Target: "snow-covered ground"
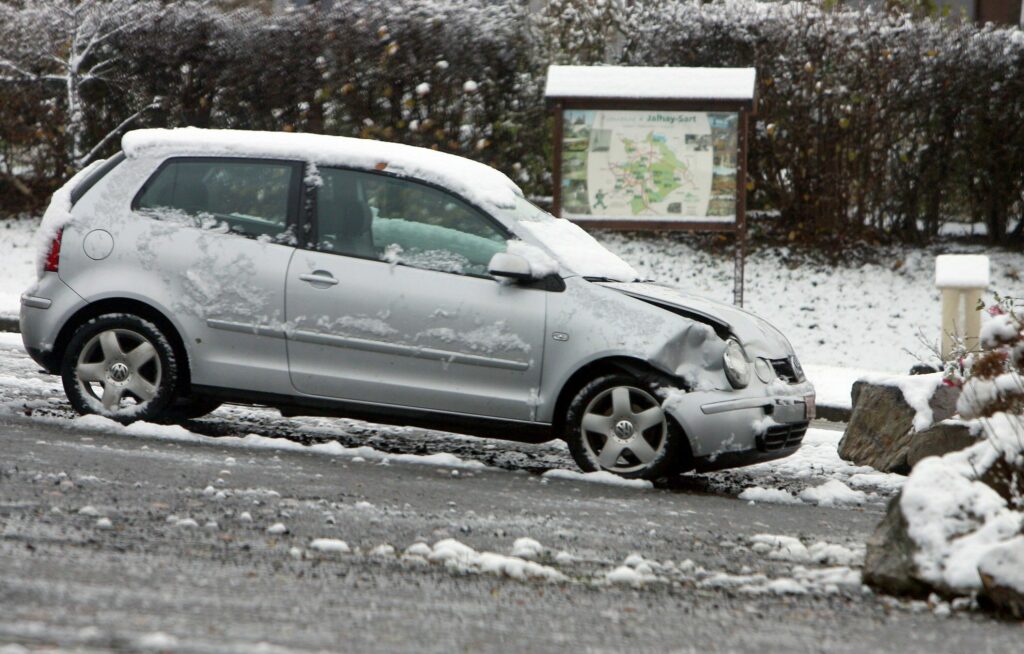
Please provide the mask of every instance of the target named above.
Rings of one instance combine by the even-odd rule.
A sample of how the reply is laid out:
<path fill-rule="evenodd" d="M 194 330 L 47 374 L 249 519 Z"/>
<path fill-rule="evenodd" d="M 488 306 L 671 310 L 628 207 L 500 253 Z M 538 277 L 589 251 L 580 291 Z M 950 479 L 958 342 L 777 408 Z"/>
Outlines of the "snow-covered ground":
<path fill-rule="evenodd" d="M 830 372 L 819 367 L 847 368 L 904 374 L 930 352 L 921 341 L 921 333 L 929 343 L 937 344 L 940 336 L 941 305 L 939 292 L 934 285 L 935 255 L 948 252 L 987 253 L 991 262 L 991 289 L 1006 294 L 1019 287 L 1019 275 L 1024 272 L 1024 254 L 987 249 L 982 246 L 951 244 L 944 248 L 895 250 L 879 264 L 874 263 L 852 266 L 841 263 L 831 266 L 807 263 L 781 249 L 756 251 L 746 261 L 745 308 L 771 321 L 788 337 L 805 365 L 825 376 Z M 644 236 L 609 232 L 598 236 L 600 241 L 628 261 L 644 275 L 723 302 L 731 302 L 733 274 L 731 255 L 697 250 L 684 237 Z"/>
<path fill-rule="evenodd" d="M 35 281 L 35 232 L 39 223 L 39 218 L 20 217 L 0 220 L 0 318 L 16 318 L 20 309 L 20 294 Z"/>

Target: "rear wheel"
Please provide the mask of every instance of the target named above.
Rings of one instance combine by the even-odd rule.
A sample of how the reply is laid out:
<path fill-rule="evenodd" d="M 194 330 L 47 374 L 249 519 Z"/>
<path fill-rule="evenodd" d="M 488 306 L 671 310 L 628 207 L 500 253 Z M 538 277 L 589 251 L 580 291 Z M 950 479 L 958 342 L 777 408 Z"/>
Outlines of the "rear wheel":
<path fill-rule="evenodd" d="M 653 387 L 629 375 L 616 374 L 599 377 L 583 387 L 570 403 L 566 416 L 567 438 L 570 451 L 580 468 L 587 472 L 603 470 L 628 478 L 658 479 L 676 474 L 681 470 L 684 450 L 682 430 L 664 413 Z"/>
<path fill-rule="evenodd" d="M 165 336 L 156 325 L 137 316 L 126 314 L 106 314 L 90 320 L 78 328 L 70 340 L 62 360 L 62 380 L 65 391 L 74 409 L 81 414 L 97 414 L 126 423 L 138 420 L 151 420 L 159 416 L 173 401 L 178 379 L 178 371 L 173 349 Z"/>

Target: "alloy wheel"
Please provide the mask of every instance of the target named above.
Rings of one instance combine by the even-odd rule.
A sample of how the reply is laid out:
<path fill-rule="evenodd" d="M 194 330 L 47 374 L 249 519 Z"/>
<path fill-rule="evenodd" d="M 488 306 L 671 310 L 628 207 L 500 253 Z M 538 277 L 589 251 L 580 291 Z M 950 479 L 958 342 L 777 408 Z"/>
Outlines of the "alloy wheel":
<path fill-rule="evenodd" d="M 630 386 L 617 386 L 605 390 L 596 396 L 587 406 L 582 417 L 581 428 L 583 444 L 602 469 L 617 473 L 628 473 L 643 469 L 657 460 L 668 440 L 668 425 L 665 414 L 657 400 L 645 390 Z"/>
<path fill-rule="evenodd" d="M 135 410 L 155 398 L 160 385 L 162 373 L 160 359 L 156 348 L 146 337 L 132 330 L 117 328 L 102 331 L 90 338 L 80 352 L 74 369 L 77 382 L 86 397 L 91 397 L 100 403 L 105 414 L 116 414 L 123 411 Z"/>

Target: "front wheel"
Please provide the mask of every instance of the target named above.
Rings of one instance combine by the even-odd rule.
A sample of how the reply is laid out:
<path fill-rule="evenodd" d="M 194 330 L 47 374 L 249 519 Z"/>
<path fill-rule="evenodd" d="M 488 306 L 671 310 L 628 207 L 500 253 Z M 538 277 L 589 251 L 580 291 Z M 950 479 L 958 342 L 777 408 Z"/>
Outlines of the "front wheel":
<path fill-rule="evenodd" d="M 566 416 L 567 440 L 570 451 L 579 467 L 587 472 L 604 470 L 627 478 L 658 479 L 674 475 L 682 470 L 684 447 L 682 430 L 667 416 L 655 394 L 655 389 L 629 375 L 614 374 L 597 378 L 582 388 L 570 403 Z"/>
<path fill-rule="evenodd" d="M 62 380 L 65 391 L 74 409 L 81 414 L 98 414 L 124 423 L 158 418 L 173 400 L 178 379 L 178 369 L 173 349 L 165 336 L 156 325 L 137 316 L 126 314 L 107 314 L 92 319 L 79 327 L 70 340 L 62 360 Z"/>

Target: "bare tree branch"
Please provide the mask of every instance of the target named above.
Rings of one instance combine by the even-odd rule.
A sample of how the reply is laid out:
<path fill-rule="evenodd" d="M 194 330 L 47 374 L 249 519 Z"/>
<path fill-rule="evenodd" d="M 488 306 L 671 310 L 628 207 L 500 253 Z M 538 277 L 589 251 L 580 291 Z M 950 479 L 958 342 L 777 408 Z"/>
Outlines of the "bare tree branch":
<path fill-rule="evenodd" d="M 76 166 L 80 168 L 92 161 L 101 150 L 126 127 L 133 122 L 147 111 L 161 107 L 160 99 L 156 98 L 150 103 L 127 118 L 100 140 L 88 153 L 83 156 L 76 162 Z"/>

